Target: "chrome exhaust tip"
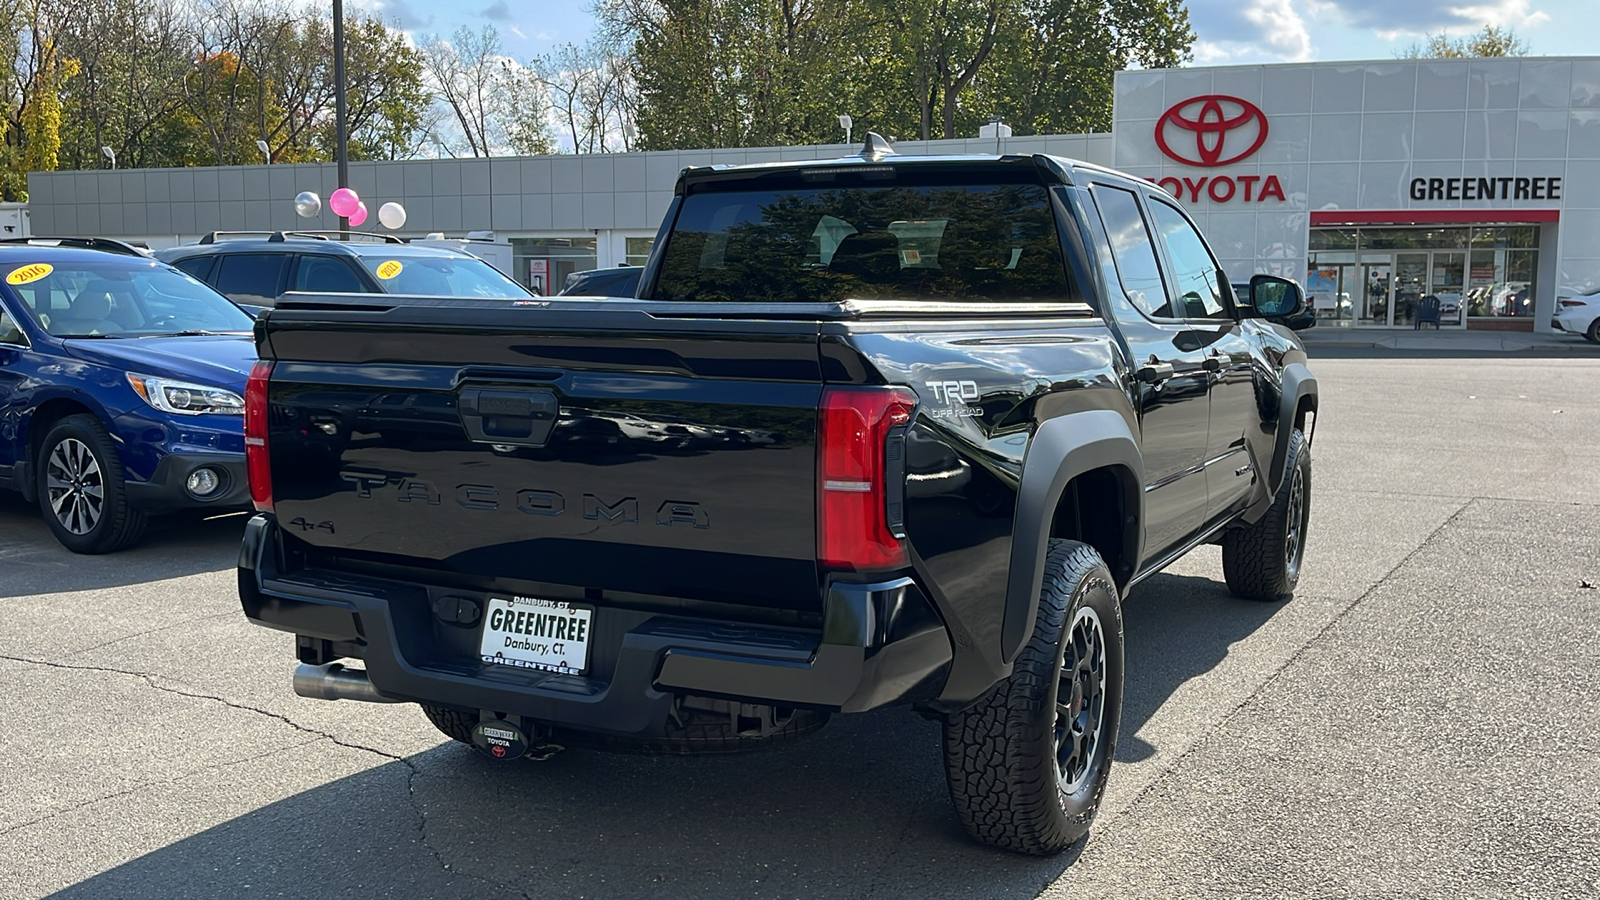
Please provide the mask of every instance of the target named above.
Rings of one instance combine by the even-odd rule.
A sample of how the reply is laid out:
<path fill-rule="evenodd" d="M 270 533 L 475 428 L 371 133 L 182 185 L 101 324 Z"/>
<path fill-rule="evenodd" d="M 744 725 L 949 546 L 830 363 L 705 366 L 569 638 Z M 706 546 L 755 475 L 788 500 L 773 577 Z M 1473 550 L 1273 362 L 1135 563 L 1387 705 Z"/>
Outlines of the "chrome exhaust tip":
<path fill-rule="evenodd" d="M 370 681 L 365 670 L 349 668 L 338 662 L 322 666 L 299 663 L 294 670 L 292 680 L 293 690 L 297 695 L 311 699 L 332 700 L 348 699 L 367 702 L 386 703 L 404 702 L 380 694 Z"/>

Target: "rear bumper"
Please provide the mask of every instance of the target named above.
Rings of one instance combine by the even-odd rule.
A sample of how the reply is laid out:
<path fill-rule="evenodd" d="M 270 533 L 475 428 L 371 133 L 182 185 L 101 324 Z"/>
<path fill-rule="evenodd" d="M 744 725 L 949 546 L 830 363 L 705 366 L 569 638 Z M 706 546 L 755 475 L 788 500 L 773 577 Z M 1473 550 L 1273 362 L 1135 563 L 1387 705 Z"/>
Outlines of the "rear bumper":
<path fill-rule="evenodd" d="M 248 523 L 239 566 L 239 590 L 245 614 L 255 623 L 299 635 L 303 661 L 322 663 L 338 657 L 362 658 L 373 687 L 386 698 L 524 716 L 554 726 L 636 737 L 664 735 L 676 695 L 708 696 L 744 702 L 850 712 L 938 697 L 951 659 L 951 642 L 941 620 L 914 581 L 908 578 L 875 584 L 838 584 L 829 589 L 822 629 L 790 628 L 607 608 L 602 601 L 596 613 L 588 674 L 580 676 L 483 664 L 474 653 L 481 625 L 461 626 L 453 598 L 480 599 L 472 592 L 332 573 L 279 573 L 278 527 L 270 516 L 258 515 Z"/>

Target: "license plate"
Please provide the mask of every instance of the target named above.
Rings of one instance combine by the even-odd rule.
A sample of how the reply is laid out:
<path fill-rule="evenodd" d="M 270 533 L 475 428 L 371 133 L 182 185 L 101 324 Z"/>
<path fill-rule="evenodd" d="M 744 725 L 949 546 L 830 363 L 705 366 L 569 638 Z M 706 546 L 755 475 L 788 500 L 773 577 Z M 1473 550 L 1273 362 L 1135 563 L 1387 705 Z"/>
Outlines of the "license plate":
<path fill-rule="evenodd" d="M 481 659 L 486 663 L 577 674 L 586 672 L 592 610 L 565 602 L 524 597 L 490 598 L 480 645 Z"/>

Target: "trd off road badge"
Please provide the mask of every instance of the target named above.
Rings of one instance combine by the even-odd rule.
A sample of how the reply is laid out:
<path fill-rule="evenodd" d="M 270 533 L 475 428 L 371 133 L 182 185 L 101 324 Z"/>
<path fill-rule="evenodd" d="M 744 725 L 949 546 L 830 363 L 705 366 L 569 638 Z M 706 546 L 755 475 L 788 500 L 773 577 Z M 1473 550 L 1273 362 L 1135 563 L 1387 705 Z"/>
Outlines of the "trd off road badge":
<path fill-rule="evenodd" d="M 930 410 L 930 415 L 935 418 L 977 418 L 983 415 L 983 407 L 967 405 L 967 401 L 977 401 L 981 395 L 975 381 L 966 380 L 948 381 L 928 382 L 927 387 L 936 400 L 942 401 L 949 407 L 944 409 L 934 408 Z"/>

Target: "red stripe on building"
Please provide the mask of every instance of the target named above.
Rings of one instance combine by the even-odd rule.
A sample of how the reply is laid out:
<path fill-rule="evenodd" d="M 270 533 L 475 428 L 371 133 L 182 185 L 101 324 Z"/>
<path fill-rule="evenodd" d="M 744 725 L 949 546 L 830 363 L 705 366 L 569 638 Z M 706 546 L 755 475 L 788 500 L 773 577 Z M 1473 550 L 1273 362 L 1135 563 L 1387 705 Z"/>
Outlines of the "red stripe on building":
<path fill-rule="evenodd" d="M 1394 210 L 1390 211 L 1370 210 L 1319 210 L 1310 212 L 1310 225 L 1314 227 L 1374 225 L 1519 224 L 1557 222 L 1559 218 L 1559 209 L 1507 210 L 1485 209 L 1452 209 L 1448 210 Z"/>

